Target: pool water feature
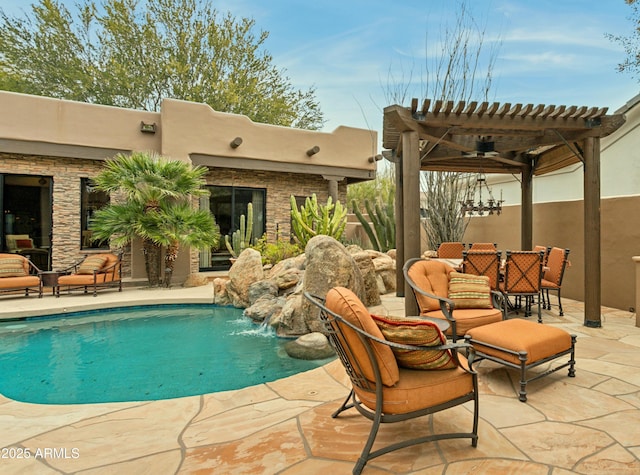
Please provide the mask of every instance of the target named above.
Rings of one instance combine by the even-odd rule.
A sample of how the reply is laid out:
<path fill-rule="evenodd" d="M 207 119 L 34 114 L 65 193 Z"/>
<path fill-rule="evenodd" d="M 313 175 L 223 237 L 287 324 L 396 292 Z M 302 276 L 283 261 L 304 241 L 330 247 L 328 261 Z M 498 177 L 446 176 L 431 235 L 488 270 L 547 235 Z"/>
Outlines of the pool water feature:
<path fill-rule="evenodd" d="M 321 366 L 331 359 L 309 361 L 290 358 L 282 348 L 287 340 L 276 337 L 272 329 L 255 325 L 249 318 L 243 317 L 241 309 L 196 304 L 129 307 L 65 314 L 61 316 L 40 317 L 27 320 L 0 323 L 0 394 L 17 401 L 53 404 L 95 403 L 167 399 L 236 389 L 272 381 Z"/>

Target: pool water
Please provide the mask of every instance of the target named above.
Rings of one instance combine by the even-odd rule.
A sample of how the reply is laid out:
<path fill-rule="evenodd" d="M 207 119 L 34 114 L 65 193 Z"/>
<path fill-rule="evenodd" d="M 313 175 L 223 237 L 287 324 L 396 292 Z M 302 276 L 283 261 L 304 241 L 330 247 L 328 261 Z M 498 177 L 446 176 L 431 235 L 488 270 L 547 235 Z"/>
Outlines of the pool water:
<path fill-rule="evenodd" d="M 260 327 L 242 315 L 242 309 L 204 305 L 157 305 L 82 312 L 52 317 L 0 323 L 0 394 L 15 400 L 34 403 L 67 404 L 154 400 L 181 397 L 236 389 L 272 381 L 321 366 L 331 360 L 308 361 L 290 358 L 282 348 L 287 340 L 278 338 L 268 327 Z"/>

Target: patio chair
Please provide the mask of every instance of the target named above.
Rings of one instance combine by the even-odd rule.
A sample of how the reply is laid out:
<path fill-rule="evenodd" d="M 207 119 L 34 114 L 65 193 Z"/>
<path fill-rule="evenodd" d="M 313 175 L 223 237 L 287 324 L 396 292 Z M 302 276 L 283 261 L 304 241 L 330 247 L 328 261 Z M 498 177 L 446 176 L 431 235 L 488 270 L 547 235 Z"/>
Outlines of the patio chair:
<path fill-rule="evenodd" d="M 493 251 L 497 249 L 497 244 L 495 243 L 480 243 L 476 242 L 471 244 L 469 250 L 475 251 L 486 250 Z"/>
<path fill-rule="evenodd" d="M 507 319 L 510 308 L 516 310 L 521 309 L 521 301 L 524 296 L 525 317 L 530 316 L 533 303 L 537 301 L 538 313 L 538 322 L 542 323 L 540 292 L 541 292 L 542 263 L 543 253 L 534 251 L 506 251 L 506 260 L 504 274 L 504 281 L 500 283 L 500 290 L 504 297 L 504 303 L 503 308 L 505 321 Z M 513 305 L 509 297 L 515 297 Z"/>
<path fill-rule="evenodd" d="M 445 344 L 446 340 L 433 322 L 415 321 L 405 328 L 406 319 L 398 319 L 398 325 L 389 325 L 389 319 L 380 328 L 366 308 L 353 292 L 346 288 L 334 287 L 326 294 L 326 303 L 305 291 L 304 297 L 320 308 L 320 317 L 328 337 L 349 376 L 352 386 L 350 393 L 332 417 L 336 418 L 347 409 L 353 408 L 372 422 L 368 438 L 352 472 L 359 475 L 369 460 L 399 449 L 436 440 L 463 438 L 470 438 L 472 447 L 478 446 L 478 384 L 477 373 L 472 369 L 473 347 L 462 342 Z M 422 427 L 417 423 L 396 434 L 410 437 L 371 451 L 381 424 L 400 422 L 432 414 L 468 402 L 473 400 L 473 419 L 471 432 L 434 433 L 427 420 Z M 403 366 L 400 354 L 411 354 L 412 361 L 416 362 L 415 355 L 429 362 L 430 369 L 410 369 Z M 407 341 L 415 342 L 421 339 L 420 335 L 425 338 L 419 346 L 403 343 Z M 470 351 L 468 359 L 457 351 Z M 418 335 L 412 326 L 419 326 Z M 439 366 L 433 366 L 434 361 L 438 362 Z"/>
<path fill-rule="evenodd" d="M 43 289 L 40 275 L 41 271 L 37 266 L 26 257 L 18 254 L 10 253 L 0 253 L 0 293 L 9 293 L 24 292 L 24 296 L 28 296 L 31 291 L 37 292 L 40 298 L 43 294 Z"/>
<path fill-rule="evenodd" d="M 462 273 L 489 277 L 490 286 L 492 290 L 499 290 L 501 255 L 501 251 L 491 250 L 487 250 L 477 251 L 472 250 L 463 252 Z"/>
<path fill-rule="evenodd" d="M 444 262 L 414 258 L 407 261 L 403 267 L 404 277 L 411 288 L 418 305 L 421 316 L 444 319 L 450 323 L 450 328 L 444 333 L 455 342 L 459 337 L 463 337 L 469 329 L 503 320 L 502 301 L 502 294 L 490 289 L 489 278 L 485 276 L 474 276 L 458 272 Z"/>
<path fill-rule="evenodd" d="M 557 291 L 559 311 L 559 315 L 563 317 L 563 310 L 561 302 L 561 287 L 564 274 L 566 268 L 569 263 L 568 258 L 570 250 L 554 247 L 549 250 L 545 271 L 541 283 L 541 293 L 543 296 L 543 304 L 546 304 L 546 309 L 550 310 L 551 307 L 549 295 L 549 291 Z"/>
<path fill-rule="evenodd" d="M 82 260 L 78 262 L 66 269 L 59 271 L 60 275 L 57 281 L 56 296 L 59 297 L 60 293 L 60 288 L 64 286 L 68 293 L 73 290 L 83 290 L 86 295 L 91 288 L 94 297 L 96 296 L 99 289 L 104 289 L 117 287 L 118 291 L 122 291 L 121 262 L 122 254 L 105 253 L 89 255 Z"/>
<path fill-rule="evenodd" d="M 438 258 L 446 258 L 461 259 L 464 248 L 464 244 L 460 242 L 444 242 L 439 245 L 438 250 Z"/>

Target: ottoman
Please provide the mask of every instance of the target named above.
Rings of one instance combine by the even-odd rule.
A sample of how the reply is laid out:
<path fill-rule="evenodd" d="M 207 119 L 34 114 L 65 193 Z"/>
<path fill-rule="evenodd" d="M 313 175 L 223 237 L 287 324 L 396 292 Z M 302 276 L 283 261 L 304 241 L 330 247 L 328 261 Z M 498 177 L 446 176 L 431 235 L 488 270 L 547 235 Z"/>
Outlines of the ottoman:
<path fill-rule="evenodd" d="M 575 349 L 576 335 L 572 335 L 561 329 L 548 325 L 520 319 L 510 319 L 470 329 L 465 336 L 465 340 L 473 346 L 476 354 L 476 360 L 487 359 L 520 371 L 520 385 L 519 400 L 523 402 L 527 401 L 526 384 L 531 381 L 538 379 L 568 366 L 568 377 L 575 377 Z M 527 379 L 527 370 L 551 361 L 564 355 L 570 355 L 567 362 Z"/>

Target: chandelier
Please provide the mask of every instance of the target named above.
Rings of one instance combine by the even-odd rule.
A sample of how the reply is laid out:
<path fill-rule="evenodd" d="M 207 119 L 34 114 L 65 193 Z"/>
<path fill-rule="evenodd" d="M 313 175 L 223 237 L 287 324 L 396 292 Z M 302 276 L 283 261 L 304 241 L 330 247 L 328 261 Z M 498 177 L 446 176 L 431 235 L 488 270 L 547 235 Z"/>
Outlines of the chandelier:
<path fill-rule="evenodd" d="M 502 210 L 502 204 L 504 201 L 502 198 L 502 189 L 501 191 L 500 200 L 494 199 L 491 188 L 487 184 L 485 175 L 481 172 L 476 179 L 473 187 L 468 188 L 464 201 L 460 201 L 462 216 L 478 216 L 491 215 L 495 214 L 500 215 Z M 488 199 L 485 203 L 483 199 L 483 187 L 488 195 Z M 478 202 L 474 201 L 477 194 Z"/>

